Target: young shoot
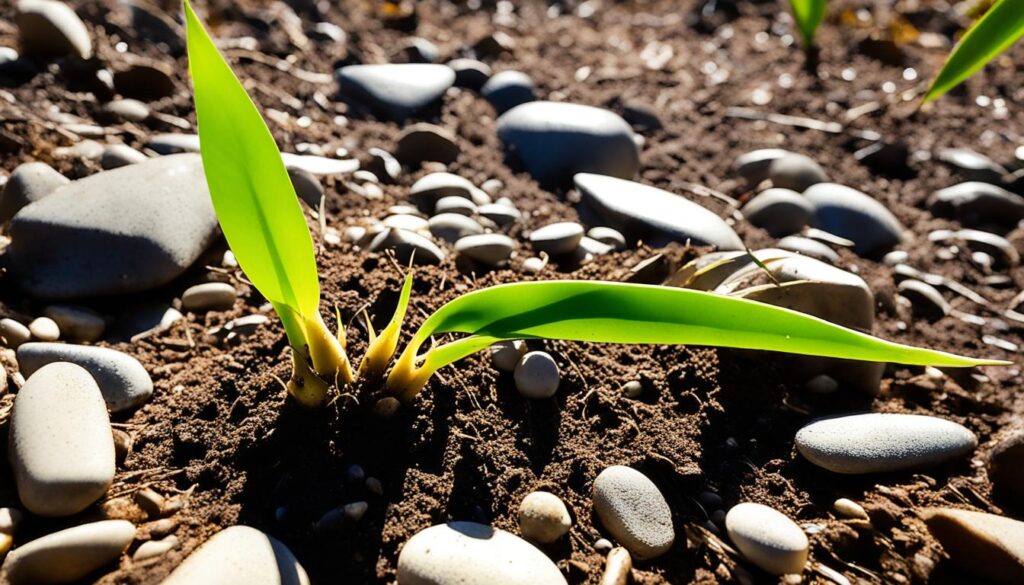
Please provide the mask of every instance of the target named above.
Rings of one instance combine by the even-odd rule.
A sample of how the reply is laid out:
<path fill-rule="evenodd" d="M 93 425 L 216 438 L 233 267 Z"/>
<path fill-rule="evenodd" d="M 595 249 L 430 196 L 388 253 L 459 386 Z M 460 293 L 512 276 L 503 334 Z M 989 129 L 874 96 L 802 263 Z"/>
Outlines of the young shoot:
<path fill-rule="evenodd" d="M 468 293 L 444 305 L 424 322 L 397 361 L 388 378 L 386 390 L 404 400 L 411 400 L 437 370 L 501 340 L 532 338 L 630 344 L 684 344 L 765 350 L 833 358 L 945 367 L 965 367 L 1008 363 L 995 360 L 977 359 L 890 342 L 798 312 L 753 301 L 706 292 L 659 286 L 606 282 L 570 281 L 546 281 L 500 285 Z M 420 348 L 431 336 L 444 333 L 463 333 L 469 336 L 431 348 L 421 355 Z"/>
<path fill-rule="evenodd" d="M 802 36 L 805 50 L 810 51 L 814 45 L 814 36 L 816 31 L 824 17 L 826 9 L 826 0 L 789 0 L 794 17 Z"/>

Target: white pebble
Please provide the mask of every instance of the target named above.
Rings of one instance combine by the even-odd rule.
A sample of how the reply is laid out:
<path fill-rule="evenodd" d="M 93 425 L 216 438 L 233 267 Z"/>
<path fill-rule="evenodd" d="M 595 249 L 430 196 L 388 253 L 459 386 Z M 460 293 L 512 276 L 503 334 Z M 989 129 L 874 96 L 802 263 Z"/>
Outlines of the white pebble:
<path fill-rule="evenodd" d="M 27 327 L 19 322 L 9 318 L 0 319 L 0 336 L 6 346 L 13 349 L 30 340 L 32 334 Z"/>
<path fill-rule="evenodd" d="M 60 337 L 60 329 L 57 323 L 52 319 L 48 317 L 38 317 L 29 324 L 28 328 L 33 338 L 42 341 L 57 341 Z"/>
<path fill-rule="evenodd" d="M 501 341 L 491 346 L 490 351 L 491 358 L 493 366 L 502 371 L 509 372 L 513 371 L 520 360 L 527 350 L 526 342 L 521 340 L 510 340 L 508 341 Z"/>
<path fill-rule="evenodd" d="M 518 517 L 521 535 L 525 538 L 534 542 L 545 544 L 553 542 L 567 533 L 572 523 L 569 513 L 563 501 L 557 495 L 544 491 L 536 491 L 527 495 L 520 505 Z"/>
<path fill-rule="evenodd" d="M 807 537 L 797 524 L 784 514 L 770 507 L 755 503 L 740 503 L 729 510 L 726 519 L 726 529 L 731 540 L 746 558 L 763 570 L 773 575 L 798 574 L 802 572 L 807 561 L 809 543 Z"/>
<path fill-rule="evenodd" d="M 553 358 L 545 352 L 535 351 L 524 355 L 514 369 L 514 377 L 517 389 L 522 396 L 532 399 L 545 399 L 554 396 L 558 388 L 560 380 L 559 369 Z"/>
<path fill-rule="evenodd" d="M 233 307 L 237 294 L 233 286 L 229 284 L 220 282 L 210 282 L 193 286 L 187 289 L 182 296 L 182 306 L 185 310 L 192 311 L 217 310 L 227 310 Z"/>

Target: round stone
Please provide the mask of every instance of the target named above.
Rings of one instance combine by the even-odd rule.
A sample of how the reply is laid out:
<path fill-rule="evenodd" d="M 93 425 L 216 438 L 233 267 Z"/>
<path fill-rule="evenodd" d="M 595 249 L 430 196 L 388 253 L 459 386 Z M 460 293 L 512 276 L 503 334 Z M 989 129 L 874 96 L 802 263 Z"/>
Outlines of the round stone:
<path fill-rule="evenodd" d="M 105 111 L 121 119 L 133 122 L 141 122 L 147 119 L 150 115 L 149 107 L 144 103 L 138 100 L 128 98 L 114 100 L 108 103 L 104 107 Z"/>
<path fill-rule="evenodd" d="M 140 362 L 131 356 L 119 351 L 107 348 L 60 343 L 32 342 L 21 345 L 16 352 L 19 368 L 23 375 L 30 376 L 48 364 L 56 362 L 68 362 L 79 365 L 87 370 L 98 385 L 109 410 L 114 413 L 137 406 L 147 401 L 153 393 L 153 381 Z"/>
<path fill-rule="evenodd" d="M 460 196 L 446 196 L 438 200 L 435 205 L 434 214 L 449 213 L 456 213 L 468 216 L 472 215 L 478 211 L 474 203 L 470 200 Z"/>
<path fill-rule="evenodd" d="M 529 257 L 522 262 L 522 271 L 528 274 L 536 274 L 542 271 L 546 265 L 546 261 L 544 259 L 537 257 Z"/>
<path fill-rule="evenodd" d="M 492 221 L 501 226 L 508 225 L 517 221 L 521 218 L 521 213 L 514 207 L 498 203 L 492 203 L 478 207 L 477 212 L 479 215 Z"/>
<path fill-rule="evenodd" d="M 854 242 L 853 250 L 859 255 L 866 257 L 880 257 L 902 241 L 904 228 L 897 218 L 883 204 L 864 193 L 839 184 L 822 182 L 805 189 L 804 196 L 814 205 L 815 211 L 811 224 L 815 227 Z"/>
<path fill-rule="evenodd" d="M 60 187 L 69 183 L 68 179 L 45 163 L 41 162 L 28 162 L 20 165 L 14 169 L 4 187 L 2 198 L 0 198 L 0 223 L 8 221 L 20 210 L 27 205 L 44 198 Z"/>
<path fill-rule="evenodd" d="M 452 522 L 431 527 L 417 533 L 403 547 L 398 559 L 397 580 L 400 585 L 431 585 L 465 583 L 487 583 L 491 585 L 566 585 L 566 581 L 559 569 L 544 553 L 523 539 L 502 530 L 471 522 Z"/>
<path fill-rule="evenodd" d="M 182 307 L 189 311 L 228 310 L 233 307 L 238 293 L 233 286 L 227 283 L 217 282 L 209 282 L 190 287 L 182 294 Z"/>
<path fill-rule="evenodd" d="M 460 153 L 460 149 L 453 134 L 447 130 L 436 125 L 425 123 L 416 123 L 403 130 L 397 139 L 397 149 L 395 155 L 399 161 L 410 166 L 416 166 L 425 161 L 435 161 L 445 164 L 449 164 L 455 161 Z"/>
<path fill-rule="evenodd" d="M 508 261 L 514 248 L 514 240 L 502 234 L 492 233 L 466 236 L 458 240 L 455 244 L 455 248 L 458 253 L 489 266 L 497 266 Z"/>
<path fill-rule="evenodd" d="M 970 430 L 954 422 L 930 416 L 888 413 L 872 413 L 827 419 L 806 425 L 797 433 L 795 441 L 798 450 L 807 460 L 829 471 L 847 474 L 878 473 L 925 467 L 961 457 L 973 451 L 977 445 L 977 438 Z"/>
<path fill-rule="evenodd" d="M 833 508 L 837 514 L 846 518 L 858 520 L 869 520 L 869 516 L 861 505 L 847 498 L 838 498 L 833 504 Z"/>
<path fill-rule="evenodd" d="M 62 335 L 67 339 L 78 342 L 95 341 L 103 335 L 106 325 L 104 318 L 94 311 L 85 307 L 66 305 L 50 305 L 43 311 L 45 316 L 53 320 L 57 325 Z"/>
<path fill-rule="evenodd" d="M 15 349 L 22 344 L 29 341 L 31 337 L 31 332 L 27 327 L 19 322 L 9 318 L 0 319 L 0 337 L 5 345 L 9 348 Z"/>
<path fill-rule="evenodd" d="M 587 231 L 587 236 L 597 241 L 612 247 L 615 250 L 623 250 L 626 246 L 626 239 L 619 231 L 609 227 L 597 226 Z"/>
<path fill-rule="evenodd" d="M 509 372 L 513 372 L 520 360 L 527 350 L 527 345 L 525 341 L 519 340 L 508 340 L 506 341 L 500 341 L 491 346 L 490 352 L 492 363 L 498 370 Z"/>
<path fill-rule="evenodd" d="M 52 319 L 48 317 L 38 317 L 29 324 L 28 328 L 33 338 L 40 341 L 55 341 L 59 339 L 61 332 L 57 323 Z"/>
<path fill-rule="evenodd" d="M 654 483 L 641 472 L 626 466 L 611 466 L 602 471 L 594 481 L 593 490 L 594 507 L 603 526 L 637 559 L 651 559 L 662 555 L 670 549 L 675 539 L 671 510 L 662 494 Z"/>
<path fill-rule="evenodd" d="M 519 361 L 514 370 L 514 378 L 517 389 L 521 395 L 529 399 L 544 399 L 551 398 L 557 391 L 560 381 L 560 374 L 557 364 L 550 355 L 542 351 L 533 351 L 525 354 Z"/>
<path fill-rule="evenodd" d="M 732 166 L 733 170 L 752 185 L 757 185 L 768 178 L 769 168 L 773 161 L 791 153 L 786 150 L 778 148 L 768 148 L 747 152 L 736 158 Z"/>
<path fill-rule="evenodd" d="M 437 200 L 450 196 L 462 197 L 472 201 L 473 193 L 476 188 L 471 182 L 460 176 L 446 172 L 436 172 L 425 175 L 414 183 L 409 192 L 409 197 L 417 206 L 426 211 L 433 210 Z"/>
<path fill-rule="evenodd" d="M 92 45 L 89 33 L 85 25 L 72 8 L 65 3 L 54 0 L 18 0 L 14 21 L 17 26 L 21 45 L 26 53 L 45 57 L 60 56 L 75 56 L 86 60 L 92 56 Z"/>
<path fill-rule="evenodd" d="M 217 533 L 185 559 L 160 585 L 250 585 L 262 583 L 272 583 L 276 585 L 309 585 L 309 578 L 300 563 L 284 544 L 254 528 L 243 526 L 232 526 Z"/>
<path fill-rule="evenodd" d="M 566 534 L 570 529 L 572 522 L 568 511 L 563 501 L 557 495 L 544 491 L 536 491 L 527 495 L 520 505 L 518 517 L 521 535 L 528 540 L 542 544 L 554 542 Z"/>
<path fill-rule="evenodd" d="M 52 363 L 32 373 L 16 396 L 11 418 L 10 441 L 10 458 L 19 496 L 27 510 L 41 516 L 68 516 L 84 509 L 105 494 L 113 479 L 115 470 L 115 453 L 108 413 L 99 387 L 88 371 L 78 365 L 67 363 Z"/>
<path fill-rule="evenodd" d="M 643 387 L 640 381 L 633 380 L 624 384 L 621 388 L 623 395 L 629 398 L 635 399 L 640 397 L 643 392 Z"/>
<path fill-rule="evenodd" d="M 520 71 L 506 70 L 493 75 L 481 88 L 480 93 L 495 109 L 499 115 L 517 106 L 535 100 L 534 84 L 528 75 Z"/>
<path fill-rule="evenodd" d="M 730 509 L 725 520 L 726 529 L 730 538 L 736 546 L 749 560 L 768 573 L 776 575 L 802 573 L 807 561 L 809 544 L 807 537 L 797 524 L 784 514 L 770 507 L 755 503 L 740 503 Z"/>
<path fill-rule="evenodd" d="M 478 222 L 471 218 L 461 214 L 455 213 L 442 213 L 431 217 L 428 221 L 428 227 L 432 235 L 437 238 L 453 243 L 464 237 L 481 234 L 485 231 Z"/>
<path fill-rule="evenodd" d="M 79 580 L 100 568 L 118 559 L 134 538 L 135 528 L 132 523 L 124 520 L 106 520 L 77 526 L 49 534 L 20 546 L 9 555 L 3 565 L 11 585 L 37 585 L 43 583 L 67 583 Z"/>
<path fill-rule="evenodd" d="M 810 202 L 799 193 L 793 190 L 778 188 L 772 188 L 764 191 L 749 200 L 741 210 L 742 214 L 751 224 L 764 229 L 774 237 L 780 237 L 799 232 L 808 222 L 814 213 L 814 209 Z"/>
<path fill-rule="evenodd" d="M 793 153 L 788 153 L 771 161 L 768 170 L 768 175 L 774 187 L 800 192 L 815 184 L 826 182 L 828 178 L 820 165 L 812 159 L 804 155 Z"/>
<path fill-rule="evenodd" d="M 538 252 L 545 252 L 553 256 L 565 255 L 575 251 L 584 236 L 584 227 L 574 222 L 560 222 L 550 224 L 533 231 L 530 235 L 531 246 Z"/>

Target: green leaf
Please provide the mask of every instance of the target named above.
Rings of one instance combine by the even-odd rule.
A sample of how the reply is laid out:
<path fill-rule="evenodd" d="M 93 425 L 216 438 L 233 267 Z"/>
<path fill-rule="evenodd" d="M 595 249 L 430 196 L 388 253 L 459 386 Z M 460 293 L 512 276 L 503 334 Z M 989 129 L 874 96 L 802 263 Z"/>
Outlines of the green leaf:
<path fill-rule="evenodd" d="M 977 359 L 889 342 L 805 314 L 757 302 L 712 293 L 668 287 L 606 282 L 572 281 L 545 281 L 501 285 L 475 291 L 447 303 L 425 321 L 396 365 L 388 388 L 408 396 L 416 392 L 404 386 L 422 382 L 439 368 L 471 354 L 498 340 L 536 338 L 629 344 L 683 344 L 765 350 L 826 357 L 907 364 L 958 367 L 1006 363 L 994 360 Z M 432 335 L 451 332 L 471 334 L 466 338 L 429 350 L 420 369 L 412 368 L 416 351 Z"/>
<path fill-rule="evenodd" d="M 791 7 L 795 18 L 804 40 L 804 46 L 808 48 L 813 46 L 813 41 L 816 30 L 822 21 L 826 10 L 826 0 L 790 0 Z"/>
<path fill-rule="evenodd" d="M 1024 3 L 1019 0 L 998 0 L 965 34 L 949 56 L 941 71 L 933 82 L 924 99 L 926 103 L 939 97 L 968 78 L 1009 47 L 1024 35 Z"/>
<path fill-rule="evenodd" d="M 287 307 L 305 318 L 317 314 L 319 302 L 319 286 L 312 241 L 304 216 L 276 144 L 257 108 L 217 49 L 187 0 L 185 5 L 189 66 L 193 81 L 202 159 L 214 207 L 223 232 L 241 267 L 254 285 L 276 308 Z M 292 323 L 287 334 L 294 347 L 299 341 L 292 337 L 301 321 L 282 315 L 286 325 Z"/>

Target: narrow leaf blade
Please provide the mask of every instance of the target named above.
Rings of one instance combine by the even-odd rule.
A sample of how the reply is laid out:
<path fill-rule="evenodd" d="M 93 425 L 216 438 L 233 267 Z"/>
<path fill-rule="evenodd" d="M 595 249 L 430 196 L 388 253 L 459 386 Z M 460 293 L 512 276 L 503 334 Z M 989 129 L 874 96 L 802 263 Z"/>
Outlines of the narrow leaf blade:
<path fill-rule="evenodd" d="M 796 21 L 803 37 L 805 47 L 812 47 L 813 41 L 816 30 L 822 21 L 824 17 L 826 9 L 826 0 L 790 0 L 791 7 Z"/>
<path fill-rule="evenodd" d="M 998 0 L 964 35 L 950 55 L 929 89 L 924 99 L 925 104 L 941 96 L 968 78 L 1009 47 L 1024 35 L 1024 3 L 1019 0 Z"/>
<path fill-rule="evenodd" d="M 547 281 L 500 285 L 473 292 L 449 302 L 429 318 L 415 337 L 413 344 L 421 343 L 434 333 L 455 332 L 496 339 L 540 338 L 631 344 L 687 344 L 764 350 L 858 360 L 955 367 L 1005 363 L 994 360 L 977 359 L 889 342 L 801 313 L 757 302 L 711 293 L 666 287 L 606 282 L 568 281 Z M 433 364 L 437 367 L 463 357 L 476 345 L 457 342 L 431 350 Z"/>
<path fill-rule="evenodd" d="M 312 315 L 318 310 L 319 286 L 311 236 L 279 151 L 261 115 L 243 87 L 220 54 L 187 0 L 185 6 L 189 63 L 193 84 L 203 165 L 216 213 L 226 238 L 244 272 L 262 294 L 273 303 L 290 307 L 301 315 Z"/>

